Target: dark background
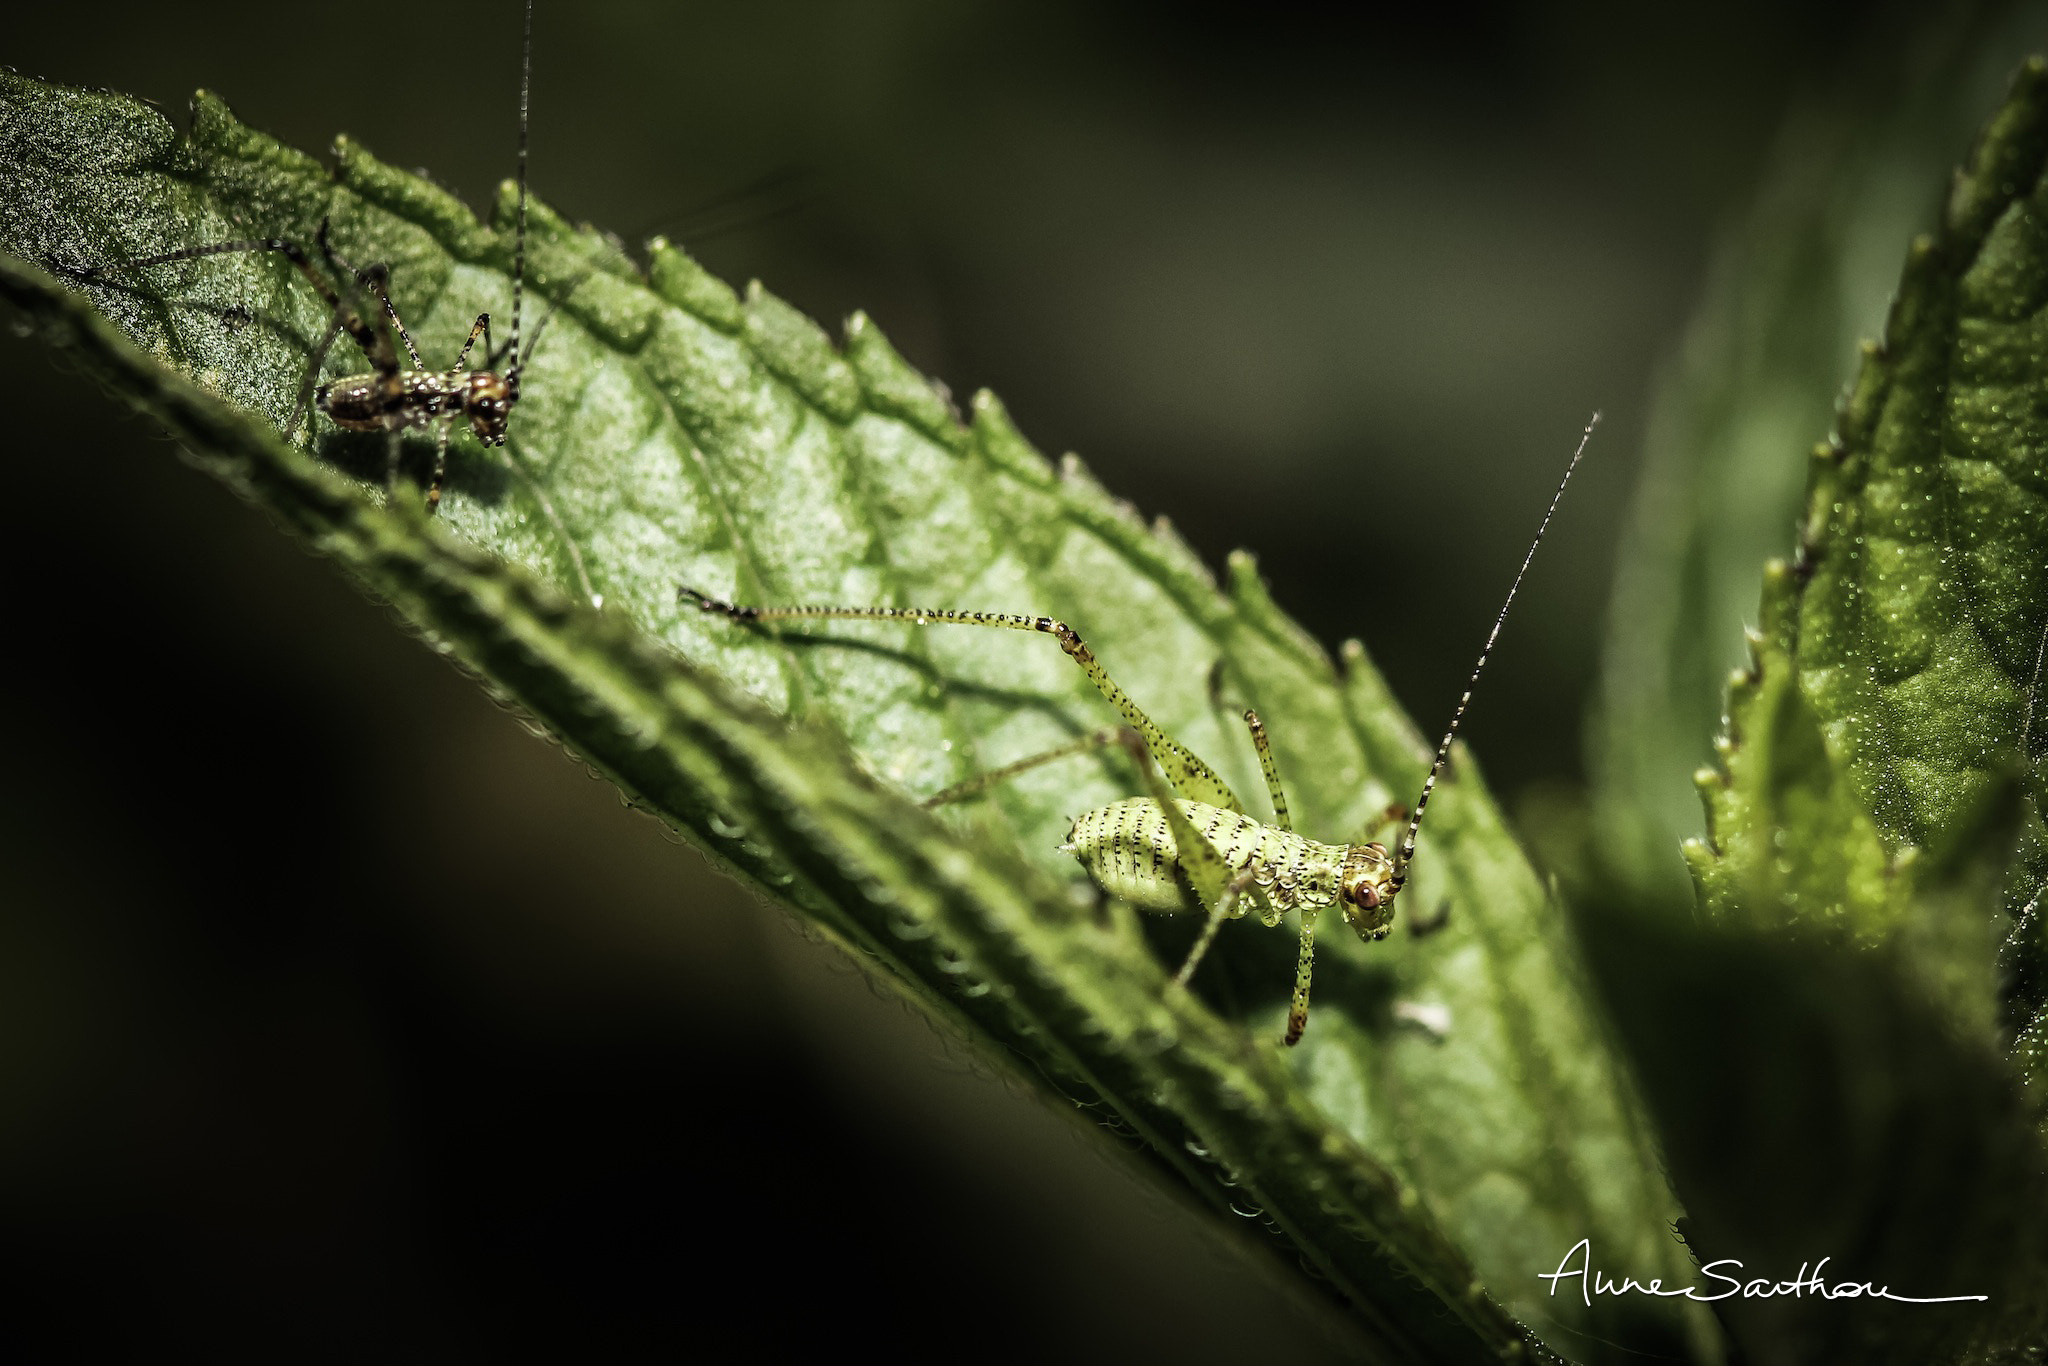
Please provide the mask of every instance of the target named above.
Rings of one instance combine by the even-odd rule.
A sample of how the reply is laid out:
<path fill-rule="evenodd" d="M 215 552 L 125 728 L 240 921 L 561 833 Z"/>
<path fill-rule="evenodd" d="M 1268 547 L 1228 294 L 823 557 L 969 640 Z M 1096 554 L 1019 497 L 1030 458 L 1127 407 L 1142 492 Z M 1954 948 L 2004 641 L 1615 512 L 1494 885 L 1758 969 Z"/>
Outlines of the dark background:
<path fill-rule="evenodd" d="M 12 751 L 0 793 L 0 1168 L 10 1333 L 59 1332 L 74 1347 L 182 1341 L 271 1354 L 498 1356 L 538 1346 L 670 1355 L 736 1333 L 760 1352 L 854 1339 L 978 1357 L 1312 1361 L 1341 1350 L 1316 1316 L 1063 1117 L 873 990 L 849 964 L 718 878 L 505 713 L 37 344 L 0 339 L 10 494 L 0 506 L 12 649 L 2 675 Z M 1653 381 L 1698 292 L 1715 230 L 1738 210 L 1793 102 L 1831 87 L 1867 44 L 1859 5 L 1727 3 L 1681 17 L 1612 3 L 1354 10 L 1005 2 L 541 7 L 533 95 L 533 184 L 543 198 L 635 241 L 661 227 L 736 284 L 753 275 L 828 324 L 865 307 L 914 361 L 964 394 L 992 386 L 1043 450 L 1078 450 L 1114 490 L 1173 519 L 1212 565 L 1236 544 L 1257 549 L 1278 599 L 1328 644 L 1359 634 L 1425 730 L 1440 725 L 1580 425 L 1596 406 L 1608 420 L 1514 620 L 1467 733 L 1507 797 L 1574 779 L 1612 557 Z M 217 89 L 245 120 L 316 153 L 339 130 L 481 202 L 510 169 L 519 38 L 514 6 L 409 4 L 389 11 L 135 5 L 49 7 L 10 17 L 0 59 L 31 75 L 145 95 L 181 120 L 193 87 Z"/>

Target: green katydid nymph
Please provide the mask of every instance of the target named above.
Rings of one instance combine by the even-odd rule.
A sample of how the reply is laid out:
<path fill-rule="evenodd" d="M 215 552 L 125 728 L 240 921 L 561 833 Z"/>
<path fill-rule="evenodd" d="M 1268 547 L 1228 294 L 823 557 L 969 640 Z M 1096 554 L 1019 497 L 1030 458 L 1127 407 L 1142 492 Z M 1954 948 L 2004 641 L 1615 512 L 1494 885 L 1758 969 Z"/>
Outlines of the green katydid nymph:
<path fill-rule="evenodd" d="M 747 623 L 803 619 L 855 619 L 986 627 L 1051 635 L 1123 719 L 1124 725 L 1103 728 L 1077 741 L 982 774 L 925 799 L 926 807 L 960 801 L 1039 766 L 1096 749 L 1123 745 L 1135 760 L 1148 794 L 1080 814 L 1063 846 L 1101 889 L 1141 909 L 1165 913 L 1205 910 L 1208 920 L 1173 981 L 1185 987 L 1224 922 L 1253 912 L 1270 928 L 1292 909 L 1299 912 L 1299 956 L 1284 1042 L 1298 1043 L 1307 1022 L 1315 934 L 1322 913 L 1334 905 L 1361 939 L 1372 943 L 1388 936 L 1426 811 L 1476 684 L 1533 558 L 1600 419 L 1589 421 L 1509 589 L 1434 757 L 1412 811 L 1390 806 L 1360 844 L 1331 845 L 1297 835 L 1264 726 L 1254 710 L 1243 712 L 1274 811 L 1271 823 L 1255 820 L 1213 767 L 1165 732 L 1123 691 L 1072 627 L 1052 617 L 975 611 L 873 607 L 735 605 L 685 586 L 677 594 L 704 610 Z M 1393 851 L 1370 837 L 1406 817 L 1406 831 Z"/>

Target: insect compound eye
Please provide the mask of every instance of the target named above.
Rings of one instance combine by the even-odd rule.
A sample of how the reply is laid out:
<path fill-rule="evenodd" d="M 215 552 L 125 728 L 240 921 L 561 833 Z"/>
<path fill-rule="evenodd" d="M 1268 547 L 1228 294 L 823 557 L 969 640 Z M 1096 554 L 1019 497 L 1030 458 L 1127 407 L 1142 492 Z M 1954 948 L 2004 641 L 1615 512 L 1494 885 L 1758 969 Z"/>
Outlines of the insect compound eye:
<path fill-rule="evenodd" d="M 1347 868 L 1342 879 L 1341 892 L 1345 917 L 1361 938 L 1370 941 L 1384 937 L 1392 917 L 1393 888 L 1387 883 L 1385 862 L 1374 860 Z"/>

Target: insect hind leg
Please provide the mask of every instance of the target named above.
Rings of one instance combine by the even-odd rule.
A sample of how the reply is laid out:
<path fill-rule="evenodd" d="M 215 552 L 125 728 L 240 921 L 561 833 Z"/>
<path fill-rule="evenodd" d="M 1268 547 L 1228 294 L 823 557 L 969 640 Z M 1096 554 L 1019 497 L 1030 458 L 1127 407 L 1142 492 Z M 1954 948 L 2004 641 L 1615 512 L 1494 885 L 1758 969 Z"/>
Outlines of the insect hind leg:
<path fill-rule="evenodd" d="M 65 272 L 82 281 L 94 281 L 116 270 L 138 271 L 158 265 L 240 252 L 275 252 L 285 256 L 307 279 L 331 306 L 339 305 L 336 292 L 329 282 L 320 277 L 303 248 L 293 241 L 283 238 L 237 240 L 187 247 L 121 262 L 82 268 L 64 267 Z"/>
<path fill-rule="evenodd" d="M 1128 727 L 1118 731 L 1119 739 L 1136 763 L 1149 796 L 1159 807 L 1174 837 L 1176 853 L 1202 909 L 1212 912 L 1224 899 L 1236 874 L 1208 840 L 1194 826 L 1154 764 L 1144 738 Z"/>
<path fill-rule="evenodd" d="M 276 253 L 285 257 L 328 306 L 337 322 L 351 335 L 380 374 L 396 371 L 396 361 L 388 339 L 367 323 L 332 282 L 322 277 L 304 248 L 290 238 L 244 239 L 187 247 L 117 263 L 80 269 L 64 268 L 66 273 L 83 282 L 94 282 L 116 270 L 139 271 L 155 266 L 234 253 Z M 337 280 L 355 280 L 360 285 L 372 285 L 371 276 L 380 266 L 359 273 L 342 262 L 328 243 L 328 224 L 324 219 L 316 234 L 316 244 Z M 389 308 L 387 293 L 379 283 L 373 286 Z"/>
<path fill-rule="evenodd" d="M 344 330 L 339 318 L 333 318 L 325 330 L 322 340 L 313 352 L 283 431 L 286 442 L 292 441 L 300 419 L 314 401 L 318 379 L 334 340 Z"/>
<path fill-rule="evenodd" d="M 329 234 L 329 220 L 323 219 L 316 233 L 316 244 L 337 279 L 353 280 L 356 288 L 368 289 L 377 297 L 416 369 L 426 368 L 389 295 L 389 266 L 381 261 L 358 269 L 345 261 L 332 246 Z M 328 291 L 327 295 L 374 369 L 381 375 L 395 374 L 399 368 L 388 334 L 365 321 L 352 305 Z"/>
<path fill-rule="evenodd" d="M 1174 740 L 1129 697 L 1106 671 L 1076 631 L 1063 622 L 1050 617 L 1019 614 L 941 609 L 804 605 L 790 606 L 739 605 L 721 600 L 685 585 L 678 585 L 678 599 L 744 623 L 802 619 L 847 619 L 907 622 L 918 625 L 965 625 L 1051 634 L 1106 700 L 1114 706 L 1163 770 L 1174 791 L 1187 799 L 1242 813 L 1243 805 L 1220 776 L 1193 752 Z"/>
<path fill-rule="evenodd" d="M 922 801 L 920 805 L 928 809 L 969 799 L 1029 771 L 1063 759 L 1093 752 L 1119 744 L 1123 733 L 1120 727 L 1105 727 L 1069 743 L 984 772 L 946 788 Z"/>

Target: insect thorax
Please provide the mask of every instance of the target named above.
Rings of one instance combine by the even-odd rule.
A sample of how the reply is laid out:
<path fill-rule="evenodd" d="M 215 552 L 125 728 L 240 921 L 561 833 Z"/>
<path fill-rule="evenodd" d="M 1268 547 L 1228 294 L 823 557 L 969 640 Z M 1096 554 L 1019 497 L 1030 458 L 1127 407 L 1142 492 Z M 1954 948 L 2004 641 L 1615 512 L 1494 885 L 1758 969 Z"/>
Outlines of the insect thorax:
<path fill-rule="evenodd" d="M 1238 812 L 1186 800 L 1178 802 L 1192 824 L 1232 870 L 1252 869 L 1254 896 L 1238 903 L 1243 910 L 1258 909 L 1268 924 L 1295 907 L 1327 907 L 1337 900 L 1347 848 L 1317 842 L 1258 822 Z M 1196 901 L 1179 869 L 1179 856 L 1171 826 L 1156 801 L 1138 797 L 1085 813 L 1075 820 L 1067 845 L 1093 880 L 1109 893 L 1142 909 L 1170 912 L 1196 908 Z"/>
<path fill-rule="evenodd" d="M 421 428 L 458 416 L 468 416 L 480 439 L 491 445 L 501 442 L 505 416 L 516 393 L 508 379 L 494 372 L 456 369 L 445 371 L 418 370 L 350 376 L 319 387 L 315 396 L 316 405 L 341 428 L 362 431 L 391 431 Z"/>

